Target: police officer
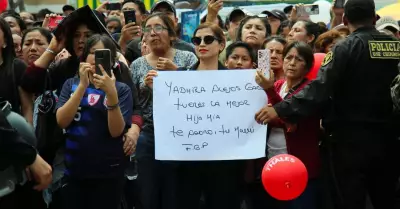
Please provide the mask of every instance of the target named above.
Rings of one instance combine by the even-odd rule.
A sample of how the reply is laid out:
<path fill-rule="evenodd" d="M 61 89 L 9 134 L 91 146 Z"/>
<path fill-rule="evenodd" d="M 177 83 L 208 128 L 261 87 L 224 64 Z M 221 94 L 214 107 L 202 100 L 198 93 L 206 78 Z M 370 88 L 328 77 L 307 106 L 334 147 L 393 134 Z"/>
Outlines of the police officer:
<path fill-rule="evenodd" d="M 44 161 L 38 154 L 35 148 L 25 140 L 22 137 L 23 134 L 18 133 L 19 129 L 10 124 L 15 124 L 20 127 L 24 126 L 24 122 L 28 127 L 28 123 L 20 116 L 15 113 L 10 117 L 6 117 L 6 115 L 1 108 L 0 110 L 0 176 L 3 176 L 0 179 L 0 208 L 24 208 L 17 205 L 25 201 L 20 199 L 18 194 L 13 193 L 8 195 L 8 192 L 14 188 L 9 188 L 8 179 L 3 179 L 5 170 L 11 166 L 22 168 L 26 167 L 29 172 L 28 177 L 36 182 L 34 189 L 41 191 L 47 188 L 50 184 L 52 180 L 52 171 L 51 166 Z M 8 186 L 5 188 L 2 186 Z"/>
<path fill-rule="evenodd" d="M 295 124 L 302 118 L 314 114 L 320 109 L 323 114 L 323 124 L 328 134 L 327 140 L 330 152 L 331 173 L 334 180 L 336 193 L 334 200 L 337 209 L 365 209 L 367 192 L 375 209 L 385 209 L 394 208 L 394 197 L 396 182 L 395 168 L 398 166 L 398 162 L 394 161 L 396 151 L 394 147 L 396 139 L 391 128 L 392 104 L 390 93 L 390 86 L 392 81 L 398 73 L 397 67 L 400 56 L 400 43 L 389 36 L 378 32 L 374 26 L 376 21 L 375 6 L 373 0 L 348 0 L 345 5 L 343 21 L 352 33 L 345 40 L 337 44 L 332 51 L 326 55 L 322 65 L 317 79 L 312 82 L 300 93 L 271 107 L 264 107 L 256 115 L 257 122 L 265 124 L 278 117 L 289 123 Z"/>

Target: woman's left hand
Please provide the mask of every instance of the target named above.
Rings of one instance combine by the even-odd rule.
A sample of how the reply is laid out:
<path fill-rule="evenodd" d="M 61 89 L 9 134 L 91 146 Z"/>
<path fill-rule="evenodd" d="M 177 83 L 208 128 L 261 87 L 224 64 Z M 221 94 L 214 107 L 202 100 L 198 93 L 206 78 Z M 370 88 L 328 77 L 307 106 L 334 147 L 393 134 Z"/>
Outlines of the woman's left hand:
<path fill-rule="evenodd" d="M 94 79 L 93 80 L 95 87 L 100 89 L 104 91 L 107 95 L 116 94 L 117 93 L 115 84 L 116 80 L 115 76 L 114 75 L 113 70 L 111 70 L 111 78 L 104 69 L 102 65 L 99 64 L 99 68 L 102 73 L 102 75 L 95 74 L 93 75 Z"/>
<path fill-rule="evenodd" d="M 269 78 L 265 77 L 263 71 L 259 70 L 258 69 L 256 75 L 255 79 L 256 83 L 265 90 L 267 90 L 273 87 L 274 87 L 275 77 L 274 79 L 274 74 L 272 70 L 270 70 L 269 74 Z"/>

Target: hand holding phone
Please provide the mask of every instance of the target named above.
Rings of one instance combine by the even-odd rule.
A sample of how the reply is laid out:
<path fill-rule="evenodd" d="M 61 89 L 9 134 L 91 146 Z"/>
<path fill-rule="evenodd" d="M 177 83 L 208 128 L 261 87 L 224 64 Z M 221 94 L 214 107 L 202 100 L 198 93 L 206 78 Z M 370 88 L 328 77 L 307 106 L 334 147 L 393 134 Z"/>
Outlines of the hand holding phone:
<path fill-rule="evenodd" d="M 49 20 L 48 27 L 50 30 L 54 30 L 64 18 L 63 16 L 53 16 L 49 17 Z"/>
<path fill-rule="evenodd" d="M 270 51 L 269 49 L 265 49 L 263 50 L 258 50 L 258 69 L 261 70 L 266 77 L 269 78 L 270 72 L 269 74 L 270 68 Z"/>
<path fill-rule="evenodd" d="M 106 9 L 110 11 L 115 10 L 121 10 L 121 3 L 109 3 L 107 4 L 106 5 Z"/>
<path fill-rule="evenodd" d="M 334 0 L 333 5 L 334 8 L 344 8 L 345 0 Z"/>
<path fill-rule="evenodd" d="M 109 49 L 97 49 L 99 50 L 95 50 L 95 64 L 96 74 L 100 75 L 104 75 L 99 67 L 99 64 L 103 67 L 108 76 L 111 76 L 111 73 L 110 73 L 112 65 L 111 64 L 111 53 Z"/>
<path fill-rule="evenodd" d="M 303 8 L 304 8 L 304 12 L 309 15 L 318 15 L 319 13 L 319 5 L 317 4 L 311 4 L 307 5 L 304 5 Z"/>
<path fill-rule="evenodd" d="M 125 24 L 128 24 L 134 22 L 136 23 L 136 14 L 134 10 L 127 10 L 129 11 L 124 11 L 123 14 L 124 14 Z"/>

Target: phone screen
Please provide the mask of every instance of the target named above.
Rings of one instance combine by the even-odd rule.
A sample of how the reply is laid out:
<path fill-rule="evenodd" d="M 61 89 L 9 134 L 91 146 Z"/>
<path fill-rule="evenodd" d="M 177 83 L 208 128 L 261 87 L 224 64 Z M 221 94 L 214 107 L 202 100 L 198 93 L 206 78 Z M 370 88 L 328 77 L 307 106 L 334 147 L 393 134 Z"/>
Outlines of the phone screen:
<path fill-rule="evenodd" d="M 108 3 L 106 7 L 108 8 L 106 9 L 111 11 L 112 10 L 121 10 L 121 4 L 119 3 Z"/>
<path fill-rule="evenodd" d="M 334 0 L 334 8 L 344 8 L 345 0 Z"/>
<path fill-rule="evenodd" d="M 51 17 L 49 21 L 48 27 L 52 30 L 54 30 L 64 18 L 65 17 L 59 16 L 55 17 Z"/>
<path fill-rule="evenodd" d="M 307 14 L 310 15 L 318 15 L 319 13 L 319 5 L 315 4 L 313 5 L 304 5 L 304 9 Z"/>
<path fill-rule="evenodd" d="M 111 71 L 111 53 L 109 49 L 98 49 L 100 50 L 95 50 L 95 62 L 96 74 L 102 75 L 102 73 L 99 67 L 99 64 L 102 65 L 102 66 L 109 76 L 111 76 L 110 69 Z"/>
<path fill-rule="evenodd" d="M 128 11 L 124 11 L 125 24 L 131 23 L 134 22 L 136 23 L 136 15 L 134 10 L 130 10 Z"/>

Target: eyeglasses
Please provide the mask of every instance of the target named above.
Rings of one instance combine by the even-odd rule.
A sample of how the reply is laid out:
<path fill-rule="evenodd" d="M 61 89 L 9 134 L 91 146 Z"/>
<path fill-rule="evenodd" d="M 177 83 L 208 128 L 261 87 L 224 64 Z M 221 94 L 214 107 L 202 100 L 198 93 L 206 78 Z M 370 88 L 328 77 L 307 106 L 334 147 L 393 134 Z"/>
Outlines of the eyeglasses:
<path fill-rule="evenodd" d="M 215 40 L 219 41 L 221 40 L 213 36 L 209 35 L 202 37 L 192 37 L 191 42 L 195 45 L 197 46 L 201 44 L 201 43 L 203 40 L 205 44 L 208 45 L 214 42 Z"/>
<path fill-rule="evenodd" d="M 163 30 L 167 30 L 169 29 L 160 25 L 157 25 L 153 27 L 145 27 L 143 30 L 144 34 L 148 34 L 152 32 L 150 31 L 154 31 L 156 34 L 160 34 Z"/>

